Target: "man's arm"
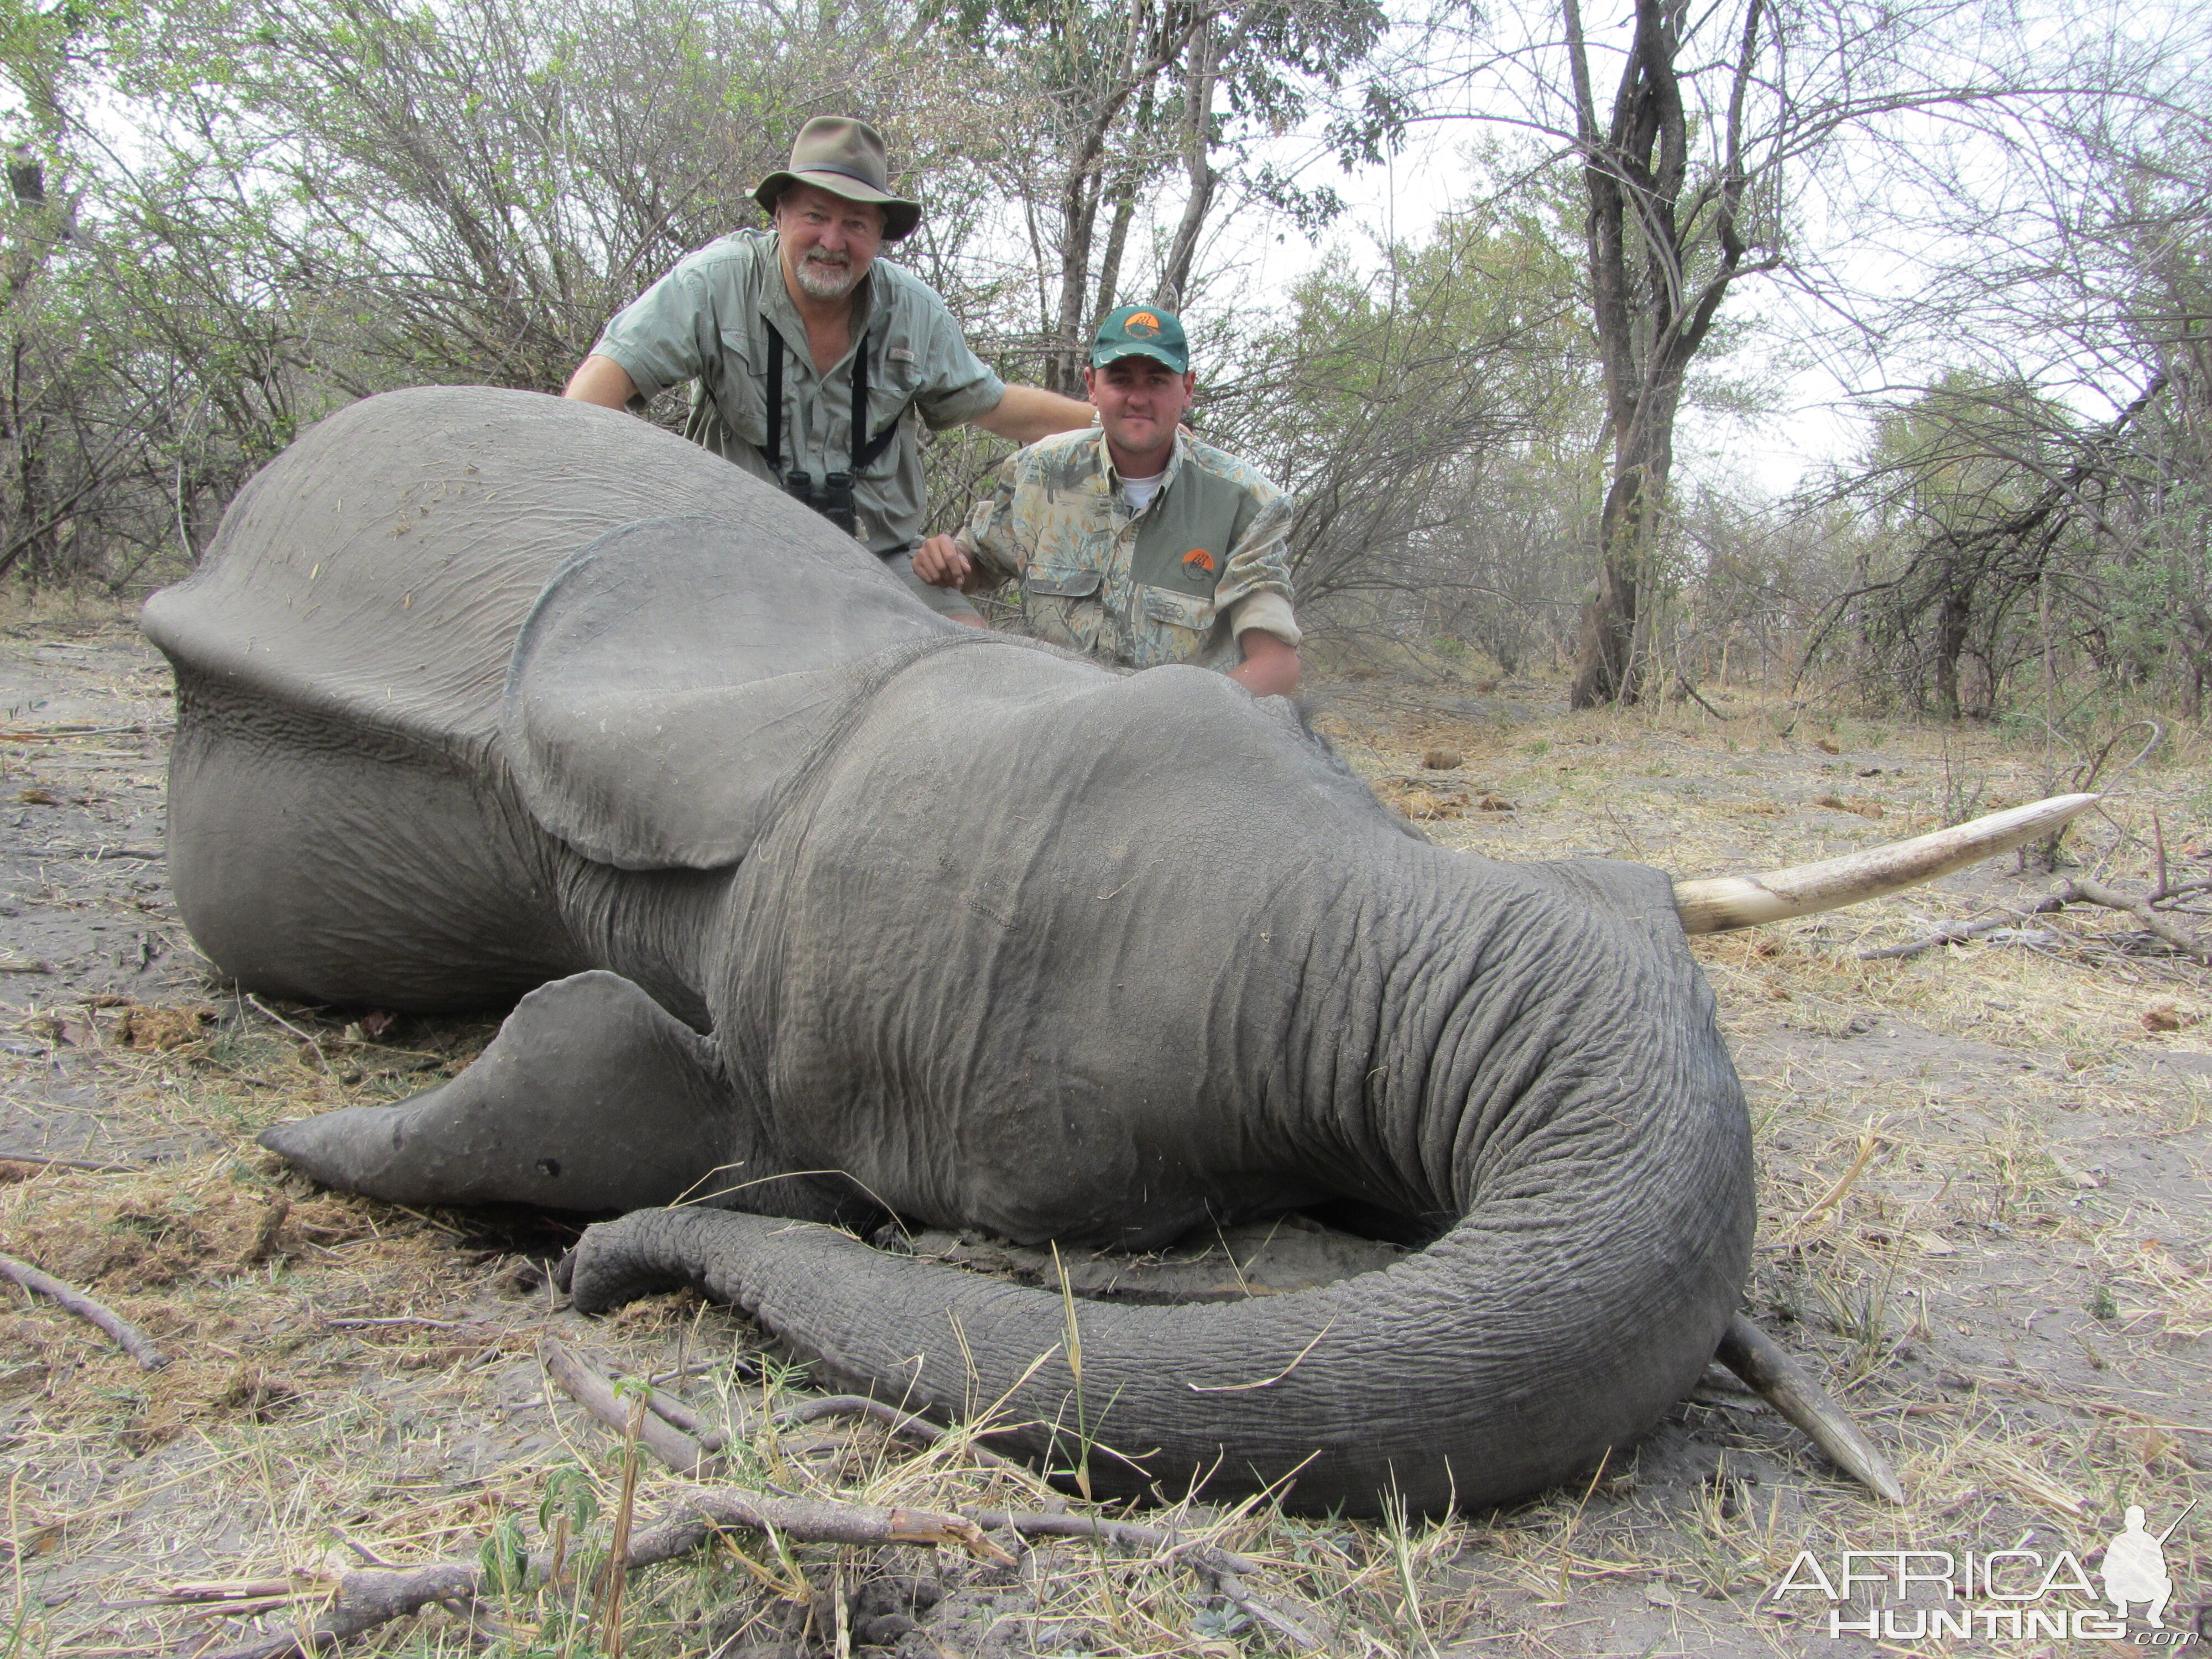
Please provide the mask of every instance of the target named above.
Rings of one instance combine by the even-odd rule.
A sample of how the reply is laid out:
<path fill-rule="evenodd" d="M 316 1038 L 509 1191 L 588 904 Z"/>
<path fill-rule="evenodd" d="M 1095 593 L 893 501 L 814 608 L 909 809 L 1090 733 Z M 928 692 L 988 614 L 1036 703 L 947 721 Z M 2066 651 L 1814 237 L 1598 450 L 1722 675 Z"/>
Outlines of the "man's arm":
<path fill-rule="evenodd" d="M 1056 433 L 1086 428 L 1092 424 L 1095 411 L 1091 404 L 1030 386 L 1008 385 L 996 407 L 972 417 L 972 424 L 994 435 L 1024 446 Z"/>
<path fill-rule="evenodd" d="M 619 410 L 625 410 L 638 391 L 629 372 L 612 358 L 594 353 L 587 356 L 572 376 L 562 394 L 564 398 L 586 402 Z"/>
<path fill-rule="evenodd" d="M 973 594 L 990 591 L 1020 574 L 1027 556 L 1014 532 L 1014 502 L 1023 483 L 1027 448 L 1007 457 L 1000 465 L 990 492 L 976 503 L 968 524 L 956 535 L 939 534 L 927 538 L 914 553 L 914 573 L 924 582 Z"/>
<path fill-rule="evenodd" d="M 1296 647 L 1262 628 L 1254 627 L 1237 635 L 1244 659 L 1228 677 L 1244 685 L 1255 696 L 1290 696 L 1297 690 L 1302 665 Z"/>

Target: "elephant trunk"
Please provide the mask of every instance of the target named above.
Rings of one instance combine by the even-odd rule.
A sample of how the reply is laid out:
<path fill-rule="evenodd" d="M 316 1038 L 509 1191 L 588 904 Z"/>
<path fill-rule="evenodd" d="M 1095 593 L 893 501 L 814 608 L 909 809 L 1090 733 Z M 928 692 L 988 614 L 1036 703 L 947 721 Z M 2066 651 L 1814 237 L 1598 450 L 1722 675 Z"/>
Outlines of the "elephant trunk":
<path fill-rule="evenodd" d="M 1583 1474 L 1650 1428 L 1692 1384 L 1726 1329 L 1748 1266 L 1753 1216 L 1748 1113 L 1660 875 L 1591 862 L 1521 873 L 1510 902 L 1367 905 L 1340 973 L 1300 975 L 1290 1024 L 1270 1054 L 1320 1057 L 1283 1088 L 1271 1166 L 1304 1186 L 1402 1215 L 1450 1220 L 1433 1243 L 1384 1269 L 1316 1289 L 1232 1303 L 1163 1307 L 1084 1301 L 879 1250 L 821 1224 L 698 1209 L 644 1211 L 587 1233 L 572 1267 L 574 1304 L 586 1311 L 681 1282 L 742 1309 L 838 1382 L 940 1419 L 988 1421 L 993 1440 L 1059 1469 L 1085 1468 L 1094 1493 L 1175 1498 L 1196 1486 L 1223 1496 L 1285 1484 L 1294 1509 L 1373 1514 L 1400 1500 L 1421 1511 L 1503 1501 Z M 1209 1122 L 1224 1109 L 1201 1097 L 1191 1109 Z"/>
<path fill-rule="evenodd" d="M 1286 1482 L 1292 1509 L 1373 1515 L 1395 1494 L 1418 1513 L 1501 1502 L 1571 1477 L 1642 1433 L 1692 1386 L 1728 1324 L 1741 1262 L 1705 1263 L 1706 1283 L 1650 1283 L 1626 1306 L 1589 1282 L 1540 1283 L 1517 1240 L 1463 1227 L 1404 1264 L 1316 1290 L 1233 1304 L 1165 1307 L 1079 1302 L 878 1251 L 824 1226 L 698 1208 L 641 1212 L 589 1232 L 572 1267 L 574 1305 L 587 1312 L 684 1283 L 741 1309 L 827 1373 L 827 1379 L 944 1420 L 988 1420 L 997 1443 L 1062 1472 L 1085 1465 L 1094 1493 L 1172 1499 L 1197 1486 L 1221 1497 Z"/>
<path fill-rule="evenodd" d="M 744 1310 L 836 1382 L 944 1420 L 988 1420 L 994 1443 L 1060 1471 L 1085 1467 L 1093 1493 L 1173 1499 L 1196 1487 L 1224 1497 L 1284 1483 L 1293 1510 L 1372 1514 L 1401 1499 L 1418 1512 L 1498 1503 L 1577 1475 L 1644 1432 L 1692 1385 L 1727 1327 L 1748 1261 L 1751 1224 L 1747 1149 L 1708 1122 L 1661 1134 L 1618 1180 L 1602 1167 L 1621 1147 L 1569 1142 L 1556 1163 L 1571 1189 L 1509 1180 L 1434 1243 L 1389 1268 L 1313 1290 L 1232 1303 L 1163 1307 L 1079 1301 L 879 1250 L 821 1224 L 696 1208 L 640 1212 L 588 1231 L 571 1264 L 574 1304 L 586 1313 L 684 1283 Z"/>

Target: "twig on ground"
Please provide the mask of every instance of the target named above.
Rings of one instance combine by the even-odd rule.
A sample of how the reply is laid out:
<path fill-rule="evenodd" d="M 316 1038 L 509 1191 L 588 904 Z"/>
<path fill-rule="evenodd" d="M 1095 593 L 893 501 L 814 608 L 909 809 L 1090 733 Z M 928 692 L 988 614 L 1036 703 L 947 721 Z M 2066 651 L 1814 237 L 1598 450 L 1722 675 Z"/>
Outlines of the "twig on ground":
<path fill-rule="evenodd" d="M 1257 1622 L 1275 1630 L 1297 1646 L 1312 1651 L 1326 1646 L 1300 1620 L 1243 1584 L 1242 1576 L 1261 1569 L 1263 1563 L 1205 1543 L 1178 1540 L 1166 1529 L 1131 1522 L 1108 1521 L 1079 1515 L 1026 1513 L 996 1510 L 969 1510 L 968 1516 L 988 1532 L 1010 1528 L 1020 1536 L 1087 1538 L 1182 1555 L 1217 1583 L 1222 1595 Z"/>
<path fill-rule="evenodd" d="M 1686 677 L 1678 672 L 1676 678 L 1680 689 L 1710 714 L 1717 719 L 1727 720 L 1740 717 L 1725 714 L 1713 708 L 1688 680 Z"/>
<path fill-rule="evenodd" d="M 2212 949 L 2154 908 L 2148 899 L 2133 898 L 2100 883 L 2083 878 L 2069 880 L 2062 892 L 2062 902 L 2080 901 L 2132 915 L 2154 936 L 2203 964 L 2212 967 Z"/>
<path fill-rule="evenodd" d="M 102 1174 L 144 1173 L 155 1166 L 147 1164 L 105 1162 L 13 1152 L 0 1152 L 0 1165 L 13 1164 L 41 1166 L 76 1171 Z"/>
<path fill-rule="evenodd" d="M 612 1382 L 578 1356 L 549 1336 L 540 1340 L 539 1358 L 548 1374 L 562 1389 L 594 1416 L 618 1433 L 629 1432 L 630 1410 L 617 1398 Z M 718 1464 L 699 1441 L 671 1423 L 648 1413 L 639 1430 L 640 1439 L 658 1462 L 676 1474 L 696 1479 L 715 1473 Z"/>
<path fill-rule="evenodd" d="M 958 1547 L 981 1559 L 1012 1565 L 1012 1560 L 971 1518 L 933 1511 L 851 1504 L 821 1499 L 785 1498 L 727 1489 L 685 1488 L 656 1525 L 631 1537 L 623 1561 L 628 1570 L 662 1563 L 696 1551 L 730 1528 L 777 1534 L 793 1540 L 864 1547 L 895 1544 Z M 356 1570 L 340 1575 L 331 1604 L 312 1629 L 225 1650 L 208 1659 L 287 1659 L 325 1651 L 355 1636 L 439 1602 L 467 1607 L 484 1588 L 489 1575 L 483 1563 L 471 1558 L 399 1571 Z M 555 1566 L 550 1549 L 532 1552 L 524 1587 L 548 1581 Z"/>
<path fill-rule="evenodd" d="M 2049 896 L 2024 912 L 2010 913 L 1970 924 L 1948 925 L 1919 939 L 1895 945 L 1858 951 L 1855 957 L 1862 961 L 1910 958 L 1934 947 L 1972 940 L 2017 925 L 2033 915 L 2050 913 L 2063 908 L 2063 900 Z"/>
<path fill-rule="evenodd" d="M 834 1415 L 861 1415 L 884 1425 L 890 1431 L 933 1446 L 946 1437 L 947 1431 L 921 1417 L 866 1396 L 837 1395 L 802 1402 L 777 1413 L 773 1420 L 778 1427 L 797 1426 Z M 989 1468 L 1019 1467 L 1012 1461 L 971 1443 L 967 1452 L 981 1466 Z"/>
<path fill-rule="evenodd" d="M 253 994 L 248 993 L 244 1000 L 270 1019 L 307 1042 L 326 1073 L 331 1070 L 329 1060 L 319 1038 L 278 1014 Z"/>
<path fill-rule="evenodd" d="M 47 1296 L 71 1314 L 97 1327 L 144 1369 L 155 1370 L 168 1363 L 167 1358 L 143 1332 L 81 1291 L 12 1256 L 0 1254 L 0 1273 L 31 1292 Z"/>
<path fill-rule="evenodd" d="M 721 1430 L 705 1424 L 696 1411 L 683 1401 L 653 1385 L 648 1403 L 653 1413 L 678 1430 L 692 1437 L 708 1453 L 719 1453 L 726 1448 L 727 1437 Z"/>
<path fill-rule="evenodd" d="M 1890 1503 L 1901 1505 L 1908 1502 L 1904 1489 L 1885 1458 L 1849 1419 L 1839 1405 L 1778 1345 L 1739 1314 L 1733 1316 L 1718 1347 L 1717 1358 L 1767 1400 L 1778 1411 L 1815 1442 L 1841 1468 Z"/>
<path fill-rule="evenodd" d="M 52 964 L 44 961 L 0 961 L 0 974 L 52 975 L 55 971 Z"/>

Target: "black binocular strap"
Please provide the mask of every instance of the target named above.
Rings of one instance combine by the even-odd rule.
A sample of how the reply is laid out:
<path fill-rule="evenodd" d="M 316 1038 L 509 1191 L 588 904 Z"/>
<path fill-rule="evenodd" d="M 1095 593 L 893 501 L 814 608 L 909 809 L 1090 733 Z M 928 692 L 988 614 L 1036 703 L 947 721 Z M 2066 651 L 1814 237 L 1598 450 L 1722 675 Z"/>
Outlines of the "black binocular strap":
<path fill-rule="evenodd" d="M 863 444 L 860 434 L 866 430 L 868 405 L 867 362 L 870 338 L 865 332 L 854 354 L 851 378 L 851 447 L 848 471 L 856 477 L 881 456 L 896 434 L 900 416 L 895 416 L 892 421 Z M 764 319 L 761 319 L 773 345 L 766 380 L 766 412 L 767 441 L 762 451 L 779 480 L 782 476 L 783 359 L 787 348 L 776 326 Z"/>

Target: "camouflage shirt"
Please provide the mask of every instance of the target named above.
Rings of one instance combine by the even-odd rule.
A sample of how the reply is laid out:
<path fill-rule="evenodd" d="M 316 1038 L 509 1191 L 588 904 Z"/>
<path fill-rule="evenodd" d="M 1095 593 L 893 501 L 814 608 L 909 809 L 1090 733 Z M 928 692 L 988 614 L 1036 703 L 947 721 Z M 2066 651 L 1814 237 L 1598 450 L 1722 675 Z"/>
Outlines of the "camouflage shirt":
<path fill-rule="evenodd" d="M 807 471 L 815 481 L 848 468 L 854 446 L 851 391 L 852 349 L 826 373 L 817 372 L 808 348 L 805 326 L 786 288 L 773 231 L 736 232 L 688 256 L 610 322 L 593 351 L 620 363 L 645 398 L 688 380 L 694 384 L 686 436 L 770 483 L 779 483 L 761 450 L 767 441 L 766 390 L 772 325 L 784 341 L 781 465 Z M 1005 384 L 973 355 L 940 297 L 918 277 L 887 259 L 877 258 L 854 294 L 853 348 L 865 337 L 869 349 L 867 435 L 896 421 L 898 430 L 889 448 L 854 480 L 860 540 L 878 554 L 896 553 L 921 538 L 926 506 L 919 424 L 942 431 L 996 408 Z"/>
<path fill-rule="evenodd" d="M 1258 627 L 1294 646 L 1300 637 L 1292 613 L 1287 542 L 1293 499 L 1247 464 L 1227 453 L 1180 435 L 1158 491 L 1142 511 L 1133 513 L 1124 501 L 1100 428 L 1052 435 L 1017 453 L 1003 465 L 994 494 L 979 504 L 958 540 L 988 580 L 1019 580 L 1021 611 L 1029 630 L 1040 638 L 1137 669 L 1182 661 L 1226 671 L 1242 659 L 1235 635 Z"/>

